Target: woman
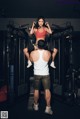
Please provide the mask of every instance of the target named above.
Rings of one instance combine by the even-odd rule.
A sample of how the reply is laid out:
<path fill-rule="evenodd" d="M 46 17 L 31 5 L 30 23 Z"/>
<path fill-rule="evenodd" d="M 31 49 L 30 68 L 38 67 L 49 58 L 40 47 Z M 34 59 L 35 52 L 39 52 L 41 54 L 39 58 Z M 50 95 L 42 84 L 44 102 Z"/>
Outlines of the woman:
<path fill-rule="evenodd" d="M 36 39 L 36 43 L 34 45 L 33 43 L 34 49 L 37 49 L 37 42 L 40 40 L 45 40 L 46 36 L 52 34 L 52 31 L 48 22 L 45 22 L 45 19 L 43 17 L 39 17 L 37 20 L 37 22 L 33 22 L 31 29 L 29 35 L 30 33 L 30 37 L 33 33 L 34 34 Z M 24 50 L 23 51 L 26 56 L 28 60 L 28 64 L 27 68 L 29 68 L 32 64 L 29 58 L 29 49 L 28 48 L 24 48 Z M 57 53 L 57 49 L 55 47 L 53 50 L 52 57 L 52 61 L 50 65 L 51 67 L 55 68 L 54 63 L 54 59 Z"/>

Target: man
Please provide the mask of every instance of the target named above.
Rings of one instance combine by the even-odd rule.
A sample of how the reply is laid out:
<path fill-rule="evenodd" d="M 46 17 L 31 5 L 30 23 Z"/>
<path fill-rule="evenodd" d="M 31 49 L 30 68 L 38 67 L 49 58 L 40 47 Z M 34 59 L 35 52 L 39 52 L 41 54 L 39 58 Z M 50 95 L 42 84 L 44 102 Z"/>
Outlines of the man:
<path fill-rule="evenodd" d="M 51 109 L 51 104 L 50 106 L 51 99 L 50 84 L 50 79 L 49 72 L 48 63 L 51 57 L 51 53 L 47 50 L 43 49 L 45 48 L 45 41 L 43 40 L 39 40 L 38 43 L 38 49 L 31 52 L 30 56 L 30 60 L 33 62 L 34 70 L 34 80 L 35 78 L 34 83 L 34 107 L 33 105 L 34 110 L 36 110 L 37 112 L 38 108 L 38 103 L 39 95 L 40 83 L 42 82 L 45 92 L 46 107 L 45 111 L 45 113 L 50 114 L 51 114 L 52 116 L 53 112 Z"/>

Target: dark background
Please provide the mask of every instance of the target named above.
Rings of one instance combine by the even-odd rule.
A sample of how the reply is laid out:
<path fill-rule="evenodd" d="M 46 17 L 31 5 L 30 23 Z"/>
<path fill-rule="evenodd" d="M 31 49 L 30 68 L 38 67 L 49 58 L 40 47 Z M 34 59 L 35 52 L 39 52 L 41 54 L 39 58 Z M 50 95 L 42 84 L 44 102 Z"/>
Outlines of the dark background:
<path fill-rule="evenodd" d="M 80 0 L 64 0 L 66 1 L 62 0 L 12 0 L 14 1 L 10 0 L 0 0 L 0 17 L 8 17 L 23 18 L 34 18 L 39 16 L 40 15 L 45 16 L 45 18 L 80 18 Z"/>

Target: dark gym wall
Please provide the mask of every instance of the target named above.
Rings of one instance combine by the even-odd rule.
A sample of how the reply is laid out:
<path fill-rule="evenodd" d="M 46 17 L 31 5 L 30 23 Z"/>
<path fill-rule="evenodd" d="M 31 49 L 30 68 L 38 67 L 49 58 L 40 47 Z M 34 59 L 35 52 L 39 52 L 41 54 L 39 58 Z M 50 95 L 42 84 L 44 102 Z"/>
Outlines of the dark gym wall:
<path fill-rule="evenodd" d="M 6 75 L 6 59 L 5 61 L 6 57 L 6 31 L 0 31 L 0 83 L 1 85 L 0 86 L 2 86 L 7 83 L 5 79 Z"/>
<path fill-rule="evenodd" d="M 59 95 L 64 95 L 67 90 L 68 94 L 70 90 L 70 93 L 75 93 L 72 91 L 76 91 L 75 88 L 75 86 L 77 90 L 78 88 L 76 84 L 77 79 L 79 83 L 80 79 L 79 78 L 78 74 L 79 76 L 80 66 L 80 51 L 79 53 L 80 49 L 80 32 L 77 32 L 73 31 L 70 35 L 72 36 L 68 36 L 71 38 L 67 38 L 64 34 L 58 37 L 57 37 L 56 41 L 57 39 L 58 48 L 58 52 L 57 56 L 55 60 L 55 64 L 57 68 L 55 69 L 51 69 L 51 79 L 53 83 L 53 93 Z M 54 39 L 54 34 L 53 37 Z"/>
<path fill-rule="evenodd" d="M 1 0 L 0 7 L 0 15 L 1 13 L 0 17 L 4 17 L 11 18 L 11 17 L 14 18 L 12 17 L 17 18 L 35 18 L 39 16 L 39 15 L 43 15 L 44 17 L 51 18 L 80 18 L 80 1 L 78 0 L 64 0 L 66 1 L 60 0 L 49 0 L 51 1 L 47 0 L 49 1 L 43 0 L 16 0 L 10 1 L 12 0 L 4 1 L 6 0 Z"/>
<path fill-rule="evenodd" d="M 19 31 L 14 30 L 9 28 L 9 29 L 6 30 L 8 31 L 0 31 L 0 89 L 6 85 L 7 87 L 6 92 L 7 90 L 7 98 L 11 103 L 16 99 L 21 96 L 28 93 L 28 87 L 29 83 L 28 85 L 29 77 L 29 71 L 30 70 L 26 69 L 26 65 L 27 59 L 25 59 L 25 57 L 23 53 L 23 49 L 26 45 L 26 43 L 28 36 L 26 32 L 26 39 L 25 36 L 24 32 L 19 30 Z"/>
<path fill-rule="evenodd" d="M 33 21 L 36 21 L 37 18 L 0 18 L 0 30 L 7 30 L 7 26 L 8 24 L 12 24 L 16 27 L 18 28 L 22 25 L 28 25 L 26 26 L 25 27 L 29 26 L 27 27 L 31 27 Z M 66 26 L 68 23 L 72 25 L 75 31 L 80 31 L 80 18 L 75 18 L 77 19 L 73 18 L 72 19 L 70 18 L 46 18 L 45 16 L 45 21 L 49 22 L 49 23 L 52 28 L 52 25 L 58 25 L 60 27 L 66 27 Z"/>
<path fill-rule="evenodd" d="M 73 63 L 75 68 L 79 68 L 80 64 L 80 33 L 79 32 L 75 32 L 74 34 L 73 43 L 72 48 L 73 46 L 73 58 L 72 56 L 73 60 Z"/>
<path fill-rule="evenodd" d="M 5 82 L 5 80 L 8 84 L 9 88 L 8 90 L 10 101 L 12 101 L 16 98 L 27 93 L 28 89 L 29 78 L 31 71 L 28 69 L 26 69 L 26 60 L 23 54 L 23 48 L 27 45 L 25 44 L 27 39 L 25 39 L 24 35 L 22 35 L 21 31 L 16 32 L 16 29 L 15 32 L 12 32 L 8 34 L 4 31 L 0 33 L 0 55 L 2 58 L 0 60 L 0 71 L 1 69 L 0 77 L 0 81 L 2 80 L 4 81 L 3 85 Z M 77 71 L 79 66 L 80 68 L 80 52 L 79 54 L 80 46 L 80 32 L 76 32 L 74 31 L 72 35 L 73 35 L 71 39 L 65 39 L 64 34 L 58 36 L 59 34 L 56 35 L 57 38 L 55 39 L 58 45 L 58 52 L 57 56 L 55 60 L 55 64 L 57 68 L 54 70 L 55 69 L 51 69 L 51 76 L 52 84 L 54 84 L 54 93 L 59 94 L 57 95 L 62 95 L 65 84 L 64 86 L 64 84 L 66 81 L 67 70 L 70 68 L 70 56 L 72 53 L 73 61 L 73 66 Z M 70 48 L 71 50 L 70 44 L 72 40 L 72 47 L 73 51 L 70 55 Z M 66 84 L 67 88 L 68 86 L 68 84 Z M 53 37 L 54 39 L 54 34 Z M 6 75 L 4 75 L 5 73 Z M 6 73 L 7 71 L 7 74 Z"/>

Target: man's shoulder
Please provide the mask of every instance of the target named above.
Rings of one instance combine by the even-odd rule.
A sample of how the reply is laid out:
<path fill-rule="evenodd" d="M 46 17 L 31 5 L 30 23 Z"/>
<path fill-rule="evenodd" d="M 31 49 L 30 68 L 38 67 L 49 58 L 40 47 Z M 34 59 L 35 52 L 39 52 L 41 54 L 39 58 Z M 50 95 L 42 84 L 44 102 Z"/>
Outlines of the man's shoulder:
<path fill-rule="evenodd" d="M 45 51 L 44 52 L 49 53 L 51 52 L 47 50 L 43 50 Z"/>
<path fill-rule="evenodd" d="M 47 50 L 44 50 L 44 54 L 50 56 L 51 54 L 51 52 Z"/>
<path fill-rule="evenodd" d="M 37 52 L 37 50 L 34 50 L 30 53 L 32 54 Z"/>

